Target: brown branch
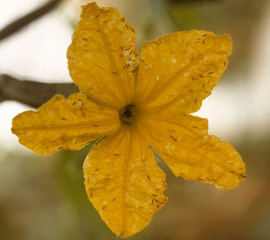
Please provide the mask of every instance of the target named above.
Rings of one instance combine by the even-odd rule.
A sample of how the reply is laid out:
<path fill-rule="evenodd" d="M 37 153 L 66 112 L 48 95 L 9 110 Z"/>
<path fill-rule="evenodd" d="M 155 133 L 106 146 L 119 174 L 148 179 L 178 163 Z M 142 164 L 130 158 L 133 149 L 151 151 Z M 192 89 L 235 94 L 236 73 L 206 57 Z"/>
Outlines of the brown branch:
<path fill-rule="evenodd" d="M 17 20 L 9 24 L 1 30 L 0 31 L 0 41 L 16 32 L 28 24 L 34 21 L 42 16 L 46 14 L 56 7 L 56 5 L 60 3 L 63 0 L 50 0 L 52 1 L 48 1 L 46 4 L 31 12 Z"/>
<path fill-rule="evenodd" d="M 77 87 L 74 83 L 45 83 L 33 81 L 25 80 L 21 81 L 15 78 L 8 75 L 2 74 L 4 75 L 0 75 L 0 101 L 12 100 L 20 102 L 36 108 L 37 108 L 50 99 L 57 93 L 61 94 L 67 97 L 71 94 L 79 91 Z"/>

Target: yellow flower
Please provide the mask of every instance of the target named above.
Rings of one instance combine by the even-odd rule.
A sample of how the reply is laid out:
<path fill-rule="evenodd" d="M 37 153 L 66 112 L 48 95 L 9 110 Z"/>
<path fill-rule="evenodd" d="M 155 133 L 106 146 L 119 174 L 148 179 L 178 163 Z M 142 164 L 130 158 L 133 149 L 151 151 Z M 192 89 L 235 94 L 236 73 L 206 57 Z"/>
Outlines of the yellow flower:
<path fill-rule="evenodd" d="M 210 95 L 213 88 L 218 82 L 228 63 L 227 56 L 231 54 L 231 41 L 229 35 L 217 36 L 210 32 L 202 31 L 179 32 L 164 36 L 143 45 L 139 59 L 135 41 L 135 31 L 116 8 L 99 8 L 94 2 L 82 7 L 81 19 L 73 35 L 72 41 L 67 53 L 70 75 L 81 91 L 66 98 L 58 94 L 36 111 L 23 112 L 14 118 L 12 130 L 19 138 L 19 142 L 42 156 L 63 149 L 79 150 L 94 140 L 102 139 L 87 156 L 83 166 L 86 190 L 89 198 L 109 228 L 120 237 L 128 237 L 143 229 L 150 221 L 154 214 L 162 208 L 168 199 L 162 194 L 167 187 L 165 173 L 157 166 L 152 149 L 162 157 L 174 174 L 188 180 L 195 180 L 214 184 L 218 187 L 229 189 L 236 187 L 245 178 L 245 166 L 240 156 L 232 146 L 216 137 L 208 135 L 208 121 L 190 114 L 200 109 L 203 99 Z"/>

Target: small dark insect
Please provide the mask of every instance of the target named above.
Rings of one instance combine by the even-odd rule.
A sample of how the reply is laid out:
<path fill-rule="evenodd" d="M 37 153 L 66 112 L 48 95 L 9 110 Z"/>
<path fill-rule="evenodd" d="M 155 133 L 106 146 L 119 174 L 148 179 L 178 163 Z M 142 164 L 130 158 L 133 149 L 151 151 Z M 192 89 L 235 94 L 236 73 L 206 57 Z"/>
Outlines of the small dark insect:
<path fill-rule="evenodd" d="M 171 139 L 175 141 L 177 141 L 177 139 L 173 138 L 170 134 Z"/>

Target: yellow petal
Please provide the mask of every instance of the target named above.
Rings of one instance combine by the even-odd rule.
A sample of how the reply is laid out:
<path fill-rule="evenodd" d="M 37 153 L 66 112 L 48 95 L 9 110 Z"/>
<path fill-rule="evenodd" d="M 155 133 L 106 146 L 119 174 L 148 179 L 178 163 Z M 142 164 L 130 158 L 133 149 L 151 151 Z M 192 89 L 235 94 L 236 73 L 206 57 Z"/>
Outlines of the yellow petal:
<path fill-rule="evenodd" d="M 61 95 L 57 95 L 45 104 L 38 108 L 37 112 L 33 111 L 29 111 L 19 114 L 13 119 L 12 132 L 17 135 L 21 144 L 29 148 L 40 155 L 48 155 L 53 152 L 63 149 L 67 149 L 78 150 L 82 148 L 87 144 L 96 139 L 113 133 L 119 129 L 120 124 L 118 112 L 109 108 L 96 104 L 87 98 L 86 94 L 80 93 L 76 93 L 66 98 Z"/>
<path fill-rule="evenodd" d="M 173 114 L 180 111 L 182 113 L 190 113 L 199 110 L 203 99 L 210 95 L 213 88 L 218 82 L 228 63 L 227 56 L 231 54 L 232 45 L 229 35 L 217 36 L 210 32 L 194 30 L 190 32 L 180 32 L 167 35 L 159 38 L 155 41 L 147 43 L 142 47 L 137 87 L 137 98 L 136 103 L 149 110 L 163 112 L 167 114 Z"/>
<path fill-rule="evenodd" d="M 91 3 L 82 7 L 81 19 L 73 35 L 72 42 L 67 52 L 68 64 L 71 77 L 81 90 L 85 92 L 89 97 L 97 102 L 116 108 L 120 109 L 126 105 L 131 103 L 134 93 L 134 82 L 138 67 L 137 50 L 135 44 L 135 31 L 116 8 L 99 8 L 95 3 Z"/>
<path fill-rule="evenodd" d="M 86 190 L 89 198 L 109 228 L 117 235 L 123 237 L 128 237 L 140 231 L 149 223 L 155 212 L 159 211 L 164 205 L 167 199 L 162 193 L 166 188 L 165 175 L 163 171 L 157 166 L 152 153 L 146 145 L 133 130 L 128 129 L 123 126 L 118 133 L 103 140 L 88 154 L 84 164 L 84 170 Z"/>
<path fill-rule="evenodd" d="M 236 151 L 229 143 L 220 141 L 217 137 L 207 135 L 207 121 L 208 120 L 193 116 L 179 116 L 176 118 L 170 118 L 145 114 L 145 115 L 141 117 L 138 126 L 145 139 L 165 161 L 176 176 L 181 176 L 187 180 L 196 180 L 214 184 L 218 187 L 226 189 L 230 189 L 238 186 L 245 179 L 245 166 L 240 156 Z"/>

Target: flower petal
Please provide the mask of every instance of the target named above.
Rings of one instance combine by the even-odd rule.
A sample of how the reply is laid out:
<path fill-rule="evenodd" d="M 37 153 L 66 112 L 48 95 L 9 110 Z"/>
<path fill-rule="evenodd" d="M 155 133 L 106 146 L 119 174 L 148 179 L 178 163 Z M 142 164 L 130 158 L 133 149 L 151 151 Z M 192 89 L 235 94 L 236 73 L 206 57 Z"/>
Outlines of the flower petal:
<path fill-rule="evenodd" d="M 84 170 L 86 190 L 89 198 L 109 228 L 117 235 L 123 237 L 128 237 L 142 230 L 151 220 L 155 212 L 159 211 L 168 199 L 162 194 L 166 188 L 165 175 L 163 171 L 157 166 L 152 153 L 145 143 L 140 140 L 136 133 L 123 126 L 118 133 L 103 140 L 88 154 L 84 164 Z"/>
<path fill-rule="evenodd" d="M 120 124 L 118 112 L 109 108 L 96 104 L 87 98 L 86 94 L 80 93 L 76 93 L 66 98 L 61 95 L 57 95 L 45 104 L 38 108 L 37 112 L 33 111 L 27 111 L 16 116 L 13 120 L 12 132 L 18 136 L 21 144 L 29 148 L 40 155 L 48 155 L 53 152 L 63 149 L 79 150 L 92 141 L 98 138 L 112 134 L 119 129 Z"/>
<path fill-rule="evenodd" d="M 134 82 L 138 67 L 137 50 L 135 44 L 135 31 L 125 19 L 117 8 L 99 8 L 95 3 L 91 3 L 82 7 L 81 19 L 73 35 L 72 42 L 67 52 L 68 64 L 71 77 L 81 90 L 85 92 L 89 97 L 97 102 L 119 109 L 130 103 L 134 95 Z"/>
<path fill-rule="evenodd" d="M 180 32 L 167 35 L 159 38 L 155 41 L 147 43 L 142 47 L 137 88 L 137 98 L 136 103 L 141 105 L 145 109 L 157 112 L 163 112 L 167 114 L 175 114 L 176 112 L 187 113 L 196 112 L 201 106 L 203 99 L 210 95 L 213 88 L 218 83 L 221 76 L 227 67 L 227 56 L 231 54 L 231 50 L 232 46 L 230 36 L 226 35 L 219 37 L 210 32 L 194 30 L 190 32 Z"/>
<path fill-rule="evenodd" d="M 214 184 L 218 187 L 226 189 L 230 189 L 238 186 L 245 179 L 245 166 L 240 156 L 236 151 L 229 143 L 220 141 L 217 137 L 207 135 L 207 119 L 202 119 L 198 117 L 185 115 L 179 116 L 176 119 L 146 114 L 140 118 L 139 128 L 145 139 L 165 161 L 176 176 L 181 176 L 187 180 L 196 180 Z"/>

